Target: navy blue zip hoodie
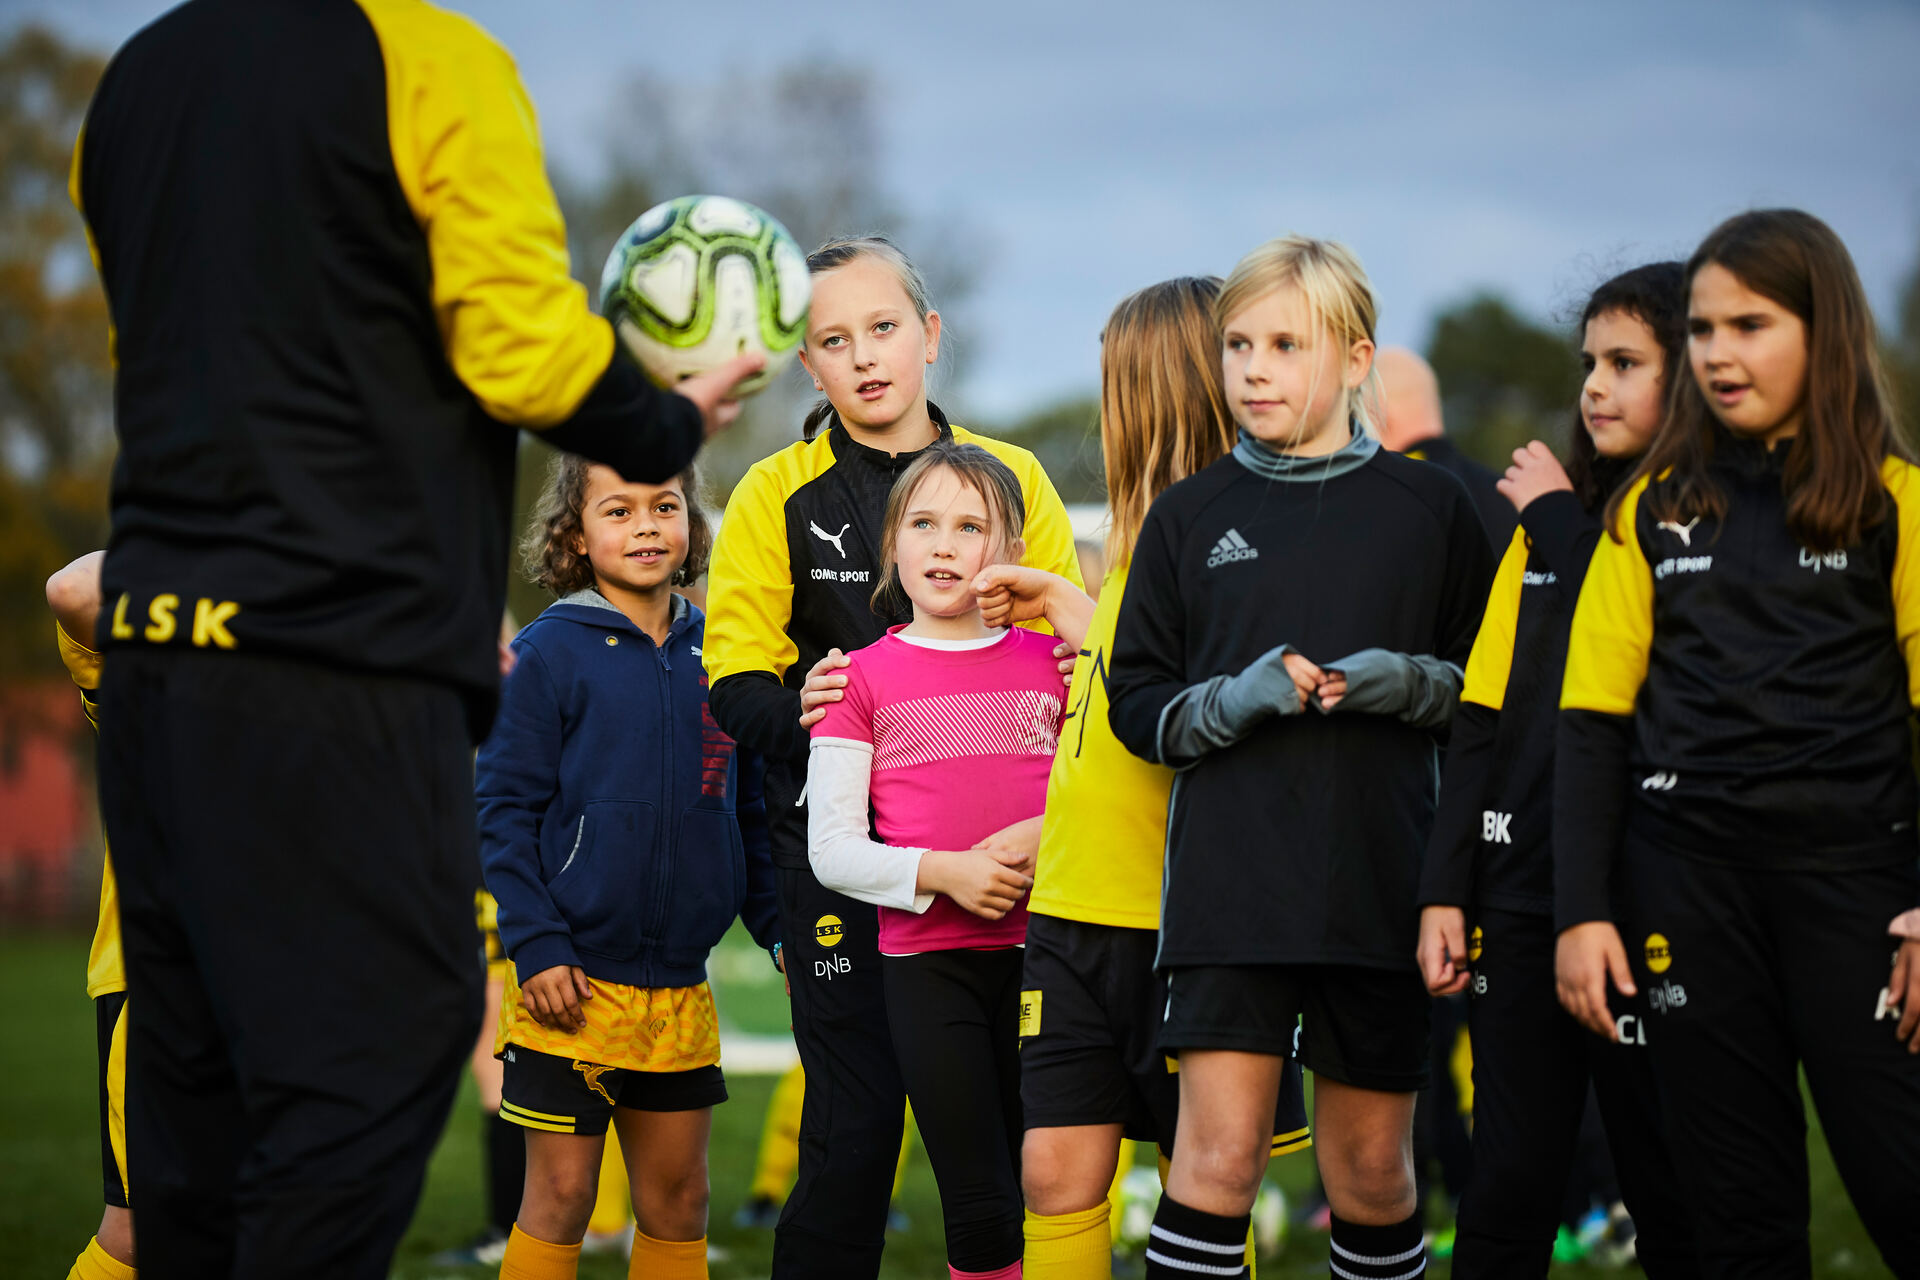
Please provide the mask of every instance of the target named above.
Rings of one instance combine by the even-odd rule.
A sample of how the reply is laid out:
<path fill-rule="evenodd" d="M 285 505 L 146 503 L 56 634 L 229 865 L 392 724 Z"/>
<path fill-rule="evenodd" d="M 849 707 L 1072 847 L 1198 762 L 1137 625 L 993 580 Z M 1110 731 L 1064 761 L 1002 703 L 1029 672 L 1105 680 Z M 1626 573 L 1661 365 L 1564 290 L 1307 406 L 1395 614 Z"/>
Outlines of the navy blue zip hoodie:
<path fill-rule="evenodd" d="M 593 979 L 640 987 L 687 987 L 705 981 L 707 956 L 739 915 L 757 942 L 770 949 L 777 936 L 775 894 L 758 760 L 720 732 L 709 712 L 701 652 L 705 615 L 678 596 L 664 648 L 591 588 L 552 604 L 512 642 L 518 663 L 505 683 L 499 715 L 479 751 L 476 784 L 482 860 L 487 890 L 497 899 L 501 942 L 523 978 L 557 965 L 578 965 Z"/>

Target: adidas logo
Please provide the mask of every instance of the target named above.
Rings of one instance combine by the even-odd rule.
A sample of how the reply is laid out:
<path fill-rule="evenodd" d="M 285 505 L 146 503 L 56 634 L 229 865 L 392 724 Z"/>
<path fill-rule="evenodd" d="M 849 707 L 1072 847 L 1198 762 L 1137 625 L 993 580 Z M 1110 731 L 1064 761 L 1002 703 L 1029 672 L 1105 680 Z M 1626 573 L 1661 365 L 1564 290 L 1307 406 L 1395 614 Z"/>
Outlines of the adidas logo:
<path fill-rule="evenodd" d="M 1235 530 L 1229 529 L 1215 545 L 1206 563 L 1208 568 L 1215 568 L 1231 562 L 1256 559 L 1259 553 Z"/>

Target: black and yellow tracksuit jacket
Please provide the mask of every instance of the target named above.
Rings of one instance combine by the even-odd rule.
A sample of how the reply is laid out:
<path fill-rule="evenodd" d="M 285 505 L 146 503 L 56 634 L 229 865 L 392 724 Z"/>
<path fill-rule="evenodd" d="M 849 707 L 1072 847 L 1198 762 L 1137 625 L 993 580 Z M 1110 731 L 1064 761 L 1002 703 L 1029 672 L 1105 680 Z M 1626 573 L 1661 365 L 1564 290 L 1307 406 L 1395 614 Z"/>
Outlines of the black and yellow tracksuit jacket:
<path fill-rule="evenodd" d="M 880 640 L 888 627 L 911 621 L 910 605 L 889 614 L 876 612 L 869 599 L 882 579 L 882 521 L 889 491 L 918 451 L 893 455 L 858 444 L 835 417 L 829 430 L 765 458 L 750 470 L 729 499 L 711 560 L 704 662 L 710 679 L 709 706 L 722 731 L 765 758 L 767 803 L 775 865 L 806 868 L 806 812 L 799 806 L 805 784 L 809 738 L 800 725 L 800 690 L 811 667 L 833 647 L 849 652 Z M 1020 481 L 1027 506 L 1024 563 L 1082 583 L 1072 533 L 1063 504 L 1037 459 L 1027 450 L 951 426 L 937 406 L 928 405 L 940 437 L 982 446 L 1006 463 Z"/>
<path fill-rule="evenodd" d="M 1522 914 L 1551 916 L 1553 905 L 1551 838 L 1554 740 L 1570 620 L 1602 526 L 1599 516 L 1586 511 L 1571 491 L 1547 494 L 1528 504 L 1501 560 L 1467 667 L 1460 706 L 1452 723 L 1436 817 L 1423 866 L 1419 904 L 1489 907 Z"/>
<path fill-rule="evenodd" d="M 1619 515 L 1621 540 L 1601 538 L 1580 594 L 1570 635 L 1557 736 L 1554 843 L 1557 927 L 1608 918 L 1608 883 L 1626 830 L 1662 850 L 1742 868 L 1833 872 L 1911 862 L 1916 856 L 1914 821 L 1920 796 L 1909 751 L 1909 714 L 1920 701 L 1920 482 L 1914 464 L 1889 456 L 1880 471 L 1890 497 L 1885 514 L 1854 547 L 1822 555 L 1799 545 L 1788 530 L 1781 475 L 1787 452 L 1719 432 L 1709 470 L 1726 497 L 1726 518 L 1662 519 L 1655 511 L 1666 477 L 1640 480 L 1626 495 Z"/>
<path fill-rule="evenodd" d="M 121 448 L 113 479 L 105 643 L 248 650 L 454 683 L 467 695 L 476 734 L 489 721 L 498 683 L 495 638 L 504 601 L 516 428 L 540 429 L 554 445 L 599 459 L 638 480 L 660 480 L 687 465 L 703 437 L 696 407 L 647 383 L 570 275 L 563 225 L 545 173 L 533 110 L 509 56 L 472 22 L 415 0 L 190 0 L 140 31 L 112 59 L 95 94 L 73 162 L 71 191 L 87 222 L 109 305 L 116 358 L 115 414 Z"/>

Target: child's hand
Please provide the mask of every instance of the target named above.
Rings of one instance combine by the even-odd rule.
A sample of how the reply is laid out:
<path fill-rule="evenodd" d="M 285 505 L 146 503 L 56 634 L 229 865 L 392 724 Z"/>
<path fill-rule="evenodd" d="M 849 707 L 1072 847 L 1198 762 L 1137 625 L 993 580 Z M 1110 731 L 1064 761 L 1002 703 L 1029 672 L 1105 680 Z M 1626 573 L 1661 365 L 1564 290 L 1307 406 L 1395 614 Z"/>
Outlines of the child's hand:
<path fill-rule="evenodd" d="M 848 682 L 848 678 L 835 672 L 850 665 L 850 661 L 838 647 L 830 649 L 811 669 L 801 691 L 803 712 L 799 722 L 802 727 L 808 729 L 825 717 L 827 705 L 843 700 L 842 691 Z"/>
<path fill-rule="evenodd" d="M 1620 934 L 1611 921 L 1591 921 L 1572 926 L 1560 934 L 1556 948 L 1556 982 L 1559 1001 L 1581 1024 L 1610 1041 L 1617 1041 L 1617 1030 L 1607 1000 L 1608 981 L 1625 996 L 1637 994 Z"/>
<path fill-rule="evenodd" d="M 1039 815 L 1013 824 L 983 839 L 973 849 L 991 852 L 1000 855 L 1002 863 L 1030 877 L 1033 873 L 1043 820 Z"/>
<path fill-rule="evenodd" d="M 1896 1028 L 1897 1037 L 1906 1043 L 1910 1053 L 1920 1053 L 1920 940 L 1909 938 L 1902 941 L 1896 954 L 1888 988 L 1887 1005 L 1900 1008 L 1900 1018 Z"/>
<path fill-rule="evenodd" d="M 1517 511 L 1523 511 L 1531 502 L 1549 492 L 1572 490 L 1572 485 L 1564 469 L 1547 445 L 1536 440 L 1513 452 L 1514 461 L 1496 487 L 1511 502 Z"/>
<path fill-rule="evenodd" d="M 1019 564 L 990 564 L 975 579 L 972 585 L 981 612 L 982 622 L 989 627 L 1006 627 L 1045 616 L 1049 591 L 1058 578 L 1049 573 Z"/>
<path fill-rule="evenodd" d="M 1295 652 L 1288 652 L 1283 657 L 1283 663 L 1296 688 L 1300 704 L 1305 707 L 1309 700 L 1329 679 L 1329 675 L 1303 656 Z M 1344 693 L 1344 678 L 1340 687 Z"/>
<path fill-rule="evenodd" d="M 989 920 L 1000 920 L 1016 905 L 1032 884 L 1031 877 L 1005 864 L 1002 860 L 1005 855 L 982 850 L 930 851 L 922 857 L 918 881 L 921 891 L 944 893 L 965 910 Z"/>
<path fill-rule="evenodd" d="M 1074 647 L 1063 642 L 1054 646 L 1053 655 L 1058 663 L 1058 667 L 1064 683 L 1070 688 L 1078 654 Z"/>
<path fill-rule="evenodd" d="M 1457 906 L 1429 905 L 1422 909 L 1417 957 L 1428 991 L 1435 996 L 1453 995 L 1463 990 L 1471 979 L 1471 973 L 1466 967 L 1468 957 L 1464 911 Z"/>
<path fill-rule="evenodd" d="M 587 1021 L 580 1003 L 592 998 L 591 987 L 582 967 L 559 965 L 540 971 L 521 983 L 523 1002 L 539 1023 L 555 1031 L 570 1033 L 584 1029 Z"/>

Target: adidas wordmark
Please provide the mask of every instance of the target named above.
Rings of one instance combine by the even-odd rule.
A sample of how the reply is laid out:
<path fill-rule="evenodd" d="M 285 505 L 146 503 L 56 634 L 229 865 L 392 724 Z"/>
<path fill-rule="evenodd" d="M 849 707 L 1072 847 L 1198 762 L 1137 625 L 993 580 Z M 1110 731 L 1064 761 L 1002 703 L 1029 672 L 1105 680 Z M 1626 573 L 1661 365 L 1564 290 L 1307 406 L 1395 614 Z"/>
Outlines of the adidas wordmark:
<path fill-rule="evenodd" d="M 1215 545 L 1206 563 L 1208 568 L 1215 568 L 1231 562 L 1255 559 L 1259 556 L 1257 549 L 1249 545 L 1236 530 L 1229 529 Z"/>

